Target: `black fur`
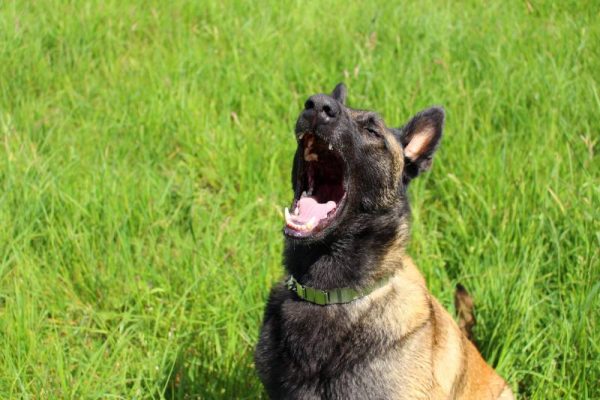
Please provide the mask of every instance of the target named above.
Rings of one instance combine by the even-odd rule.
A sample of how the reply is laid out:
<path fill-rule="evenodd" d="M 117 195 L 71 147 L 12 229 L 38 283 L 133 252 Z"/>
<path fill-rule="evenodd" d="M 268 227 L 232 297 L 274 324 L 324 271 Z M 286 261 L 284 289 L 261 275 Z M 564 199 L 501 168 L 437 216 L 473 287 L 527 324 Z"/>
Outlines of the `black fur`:
<path fill-rule="evenodd" d="M 286 237 L 284 255 L 285 270 L 303 284 L 325 290 L 338 287 L 363 288 L 381 276 L 380 262 L 391 246 L 408 240 L 409 204 L 405 193 L 408 182 L 431 164 L 431 159 L 441 137 L 444 114 L 441 108 L 429 109 L 417 115 L 402 129 L 387 129 L 376 113 L 350 109 L 345 106 L 346 88 L 340 83 L 330 97 L 311 97 L 296 124 L 296 136 L 309 131 L 326 140 L 342 153 L 346 166 L 346 204 L 332 225 L 310 238 L 301 239 Z M 373 358 L 385 358 L 388 350 L 401 344 L 370 331 L 368 320 L 349 325 L 346 305 L 320 306 L 300 300 L 281 284 L 273 288 L 266 306 L 263 327 L 255 355 L 257 370 L 271 398 L 282 399 L 386 398 L 381 393 L 382 384 L 376 374 L 361 373 Z M 396 149 L 405 147 L 413 134 L 425 126 L 435 133 L 428 147 L 413 160 L 404 160 L 402 153 L 392 151 L 394 139 L 400 144 Z M 297 174 L 302 166 L 302 149 L 299 145 L 292 169 L 292 181 L 296 198 L 300 191 Z M 310 99 L 330 105 L 329 114 L 325 115 L 325 123 L 318 123 Z M 368 317 L 375 319 L 385 305 L 374 305 Z"/>

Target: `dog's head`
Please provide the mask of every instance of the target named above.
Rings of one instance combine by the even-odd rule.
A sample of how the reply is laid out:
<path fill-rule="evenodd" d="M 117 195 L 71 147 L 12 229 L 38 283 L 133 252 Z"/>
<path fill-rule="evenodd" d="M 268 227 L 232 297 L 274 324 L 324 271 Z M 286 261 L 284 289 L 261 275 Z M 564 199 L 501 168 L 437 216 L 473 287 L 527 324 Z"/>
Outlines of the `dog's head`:
<path fill-rule="evenodd" d="M 294 199 L 290 209 L 286 209 L 286 226 L 284 231 L 289 240 L 311 243 L 358 233 L 366 229 L 377 230 L 378 224 L 399 225 L 406 223 L 409 212 L 405 189 L 412 179 L 431 166 L 433 155 L 440 141 L 444 120 L 444 109 L 433 107 L 420 112 L 401 128 L 388 128 L 378 114 L 370 111 L 351 109 L 345 105 L 346 89 L 343 84 L 338 84 L 331 95 L 317 94 L 308 99 L 297 121 L 295 133 L 298 144 L 293 163 L 292 180 Z"/>

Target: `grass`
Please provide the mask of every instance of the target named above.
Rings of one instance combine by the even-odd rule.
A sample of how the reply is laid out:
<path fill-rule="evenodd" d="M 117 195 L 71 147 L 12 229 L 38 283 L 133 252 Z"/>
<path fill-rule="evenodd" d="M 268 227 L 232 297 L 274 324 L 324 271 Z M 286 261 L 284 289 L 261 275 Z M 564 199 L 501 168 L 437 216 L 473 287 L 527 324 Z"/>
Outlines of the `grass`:
<path fill-rule="evenodd" d="M 49 399 L 168 398 L 264 398 L 251 359 L 269 286 L 281 278 L 282 208 L 291 198 L 289 176 L 294 144 L 291 132 L 304 99 L 312 93 L 331 90 L 339 80 L 347 83 L 352 107 L 377 109 L 391 125 L 399 125 L 428 104 L 444 104 L 448 113 L 446 135 L 432 172 L 418 179 L 411 187 L 414 221 L 410 250 L 434 293 L 450 310 L 454 284 L 461 281 L 475 297 L 478 320 L 476 335 L 483 354 L 525 399 L 600 399 L 600 160 L 597 153 L 600 134 L 600 7 L 594 1 L 416 2 L 395 5 L 384 1 L 351 4 L 346 1 L 307 2 L 49 1 L 2 1 L 0 12 L 0 398 Z"/>

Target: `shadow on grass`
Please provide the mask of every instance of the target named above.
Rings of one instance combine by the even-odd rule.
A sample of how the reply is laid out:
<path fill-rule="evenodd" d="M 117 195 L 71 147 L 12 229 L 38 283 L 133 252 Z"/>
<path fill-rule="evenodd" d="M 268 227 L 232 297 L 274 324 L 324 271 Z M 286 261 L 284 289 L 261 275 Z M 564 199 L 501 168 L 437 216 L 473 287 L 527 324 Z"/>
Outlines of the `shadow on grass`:
<path fill-rule="evenodd" d="M 179 400 L 186 399 L 257 399 L 266 398 L 259 380 L 255 372 L 251 353 L 240 354 L 240 358 L 227 367 L 216 368 L 217 363 L 206 360 L 199 360 L 196 352 L 191 351 L 178 356 L 171 370 L 165 371 L 164 380 L 161 387 L 165 388 L 154 396 L 155 399 Z"/>

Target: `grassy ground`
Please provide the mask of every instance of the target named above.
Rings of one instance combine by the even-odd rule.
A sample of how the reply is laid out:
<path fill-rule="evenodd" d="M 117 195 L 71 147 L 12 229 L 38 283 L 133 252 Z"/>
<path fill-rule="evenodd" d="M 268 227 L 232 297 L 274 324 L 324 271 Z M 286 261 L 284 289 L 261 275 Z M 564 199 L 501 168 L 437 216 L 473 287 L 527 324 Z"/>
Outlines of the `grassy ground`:
<path fill-rule="evenodd" d="M 537 1 L 459 2 L 422 1 L 396 5 L 384 1 L 352 5 L 345 1 L 307 2 L 146 1 L 130 2 L 112 1 L 2 1 L 0 9 L 0 398 L 256 398 L 263 395 L 251 362 L 264 302 L 271 284 L 281 278 L 282 208 L 291 198 L 289 176 L 294 144 L 291 132 L 302 103 L 309 94 L 332 89 L 339 80 L 348 83 L 351 106 L 378 109 L 390 124 L 401 124 L 415 112 L 431 104 L 443 104 L 448 112 L 446 136 L 432 171 L 411 187 L 414 217 L 411 252 L 435 295 L 451 310 L 453 285 L 460 280 L 474 295 L 479 323 L 476 335 L 483 353 L 524 399 L 600 399 L 600 161 L 597 153 L 600 134 L 600 7 L 593 1 L 541 2 Z"/>

